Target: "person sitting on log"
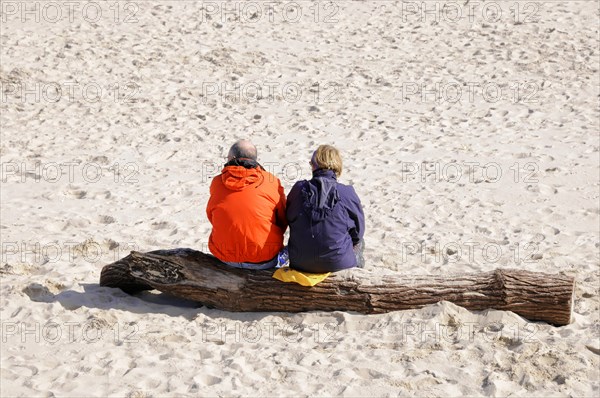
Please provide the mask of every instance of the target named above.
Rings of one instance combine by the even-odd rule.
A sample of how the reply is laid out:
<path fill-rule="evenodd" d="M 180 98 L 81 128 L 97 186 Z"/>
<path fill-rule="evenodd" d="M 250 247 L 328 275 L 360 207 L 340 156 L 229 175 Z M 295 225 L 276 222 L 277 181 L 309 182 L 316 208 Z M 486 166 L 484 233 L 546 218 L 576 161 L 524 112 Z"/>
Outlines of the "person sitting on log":
<path fill-rule="evenodd" d="M 311 273 L 323 273 L 337 271 L 354 267 L 364 267 L 364 260 L 363 256 L 365 223 L 363 210 L 360 200 L 352 186 L 347 186 L 336 181 L 342 174 L 342 160 L 339 152 L 334 146 L 322 145 L 312 154 L 311 163 L 313 179 L 299 181 L 294 185 L 287 198 L 287 207 L 286 214 L 290 229 L 290 236 L 288 244 L 290 267 L 299 271 Z"/>
<path fill-rule="evenodd" d="M 209 249 L 214 256 L 229 266 L 250 269 L 268 269 L 276 266 L 279 252 L 283 246 L 283 235 L 288 226 L 285 214 L 286 199 L 284 191 L 279 179 L 264 169 L 257 161 L 257 149 L 249 140 L 239 140 L 230 148 L 226 163 L 220 175 L 213 178 L 210 188 L 210 196 L 206 210 L 208 218 L 212 225 L 212 230 L 209 240 Z"/>

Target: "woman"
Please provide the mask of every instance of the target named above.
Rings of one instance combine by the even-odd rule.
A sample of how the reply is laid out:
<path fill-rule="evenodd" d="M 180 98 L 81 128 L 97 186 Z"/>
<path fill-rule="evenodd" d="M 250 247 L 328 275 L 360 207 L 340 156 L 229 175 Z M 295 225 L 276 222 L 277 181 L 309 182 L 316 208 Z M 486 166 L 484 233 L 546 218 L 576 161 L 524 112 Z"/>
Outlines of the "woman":
<path fill-rule="evenodd" d="M 342 173 L 342 161 L 339 151 L 331 145 L 321 145 L 312 155 L 311 163 L 313 178 L 309 181 L 305 180 L 297 182 L 293 187 L 287 198 L 286 214 L 290 229 L 290 238 L 288 244 L 290 267 L 300 271 L 312 273 L 322 273 L 336 271 L 364 265 L 362 257 L 364 228 L 364 216 L 360 200 L 352 187 L 336 182 Z"/>

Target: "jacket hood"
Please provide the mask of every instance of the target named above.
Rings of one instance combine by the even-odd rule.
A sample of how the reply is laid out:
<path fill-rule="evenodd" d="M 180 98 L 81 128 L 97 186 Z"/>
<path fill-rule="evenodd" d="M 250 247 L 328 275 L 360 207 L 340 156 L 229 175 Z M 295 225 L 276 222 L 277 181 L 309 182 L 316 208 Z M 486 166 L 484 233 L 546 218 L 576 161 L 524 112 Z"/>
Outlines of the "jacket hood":
<path fill-rule="evenodd" d="M 304 210 L 311 220 L 315 222 L 321 221 L 327 218 L 339 201 L 339 194 L 337 188 L 337 181 L 334 172 L 330 170 L 317 170 L 313 173 L 313 177 L 305 186 L 302 193 L 304 197 Z"/>
<path fill-rule="evenodd" d="M 246 164 L 238 161 L 235 165 L 231 162 L 227 163 L 222 171 L 221 176 L 222 181 L 225 187 L 233 191 L 239 191 L 252 186 L 257 186 L 261 184 L 264 178 L 259 167 L 258 163 L 254 162 L 254 164 Z"/>

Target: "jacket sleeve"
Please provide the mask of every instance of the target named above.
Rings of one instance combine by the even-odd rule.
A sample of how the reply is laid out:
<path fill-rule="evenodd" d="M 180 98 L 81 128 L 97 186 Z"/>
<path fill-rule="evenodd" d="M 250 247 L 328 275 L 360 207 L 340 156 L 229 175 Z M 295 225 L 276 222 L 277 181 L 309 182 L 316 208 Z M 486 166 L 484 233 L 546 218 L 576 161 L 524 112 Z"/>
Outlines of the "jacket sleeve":
<path fill-rule="evenodd" d="M 278 202 L 275 209 L 276 223 L 282 230 L 284 233 L 287 228 L 288 224 L 286 216 L 286 198 L 283 186 L 281 184 L 278 180 Z"/>
<path fill-rule="evenodd" d="M 347 208 L 348 214 L 352 222 L 349 231 L 351 237 L 354 245 L 358 244 L 363 239 L 365 230 L 365 222 L 363 209 L 360 200 L 353 187 L 349 187 L 349 195 L 347 204 Z"/>
<path fill-rule="evenodd" d="M 291 223 L 295 221 L 299 214 L 302 206 L 302 195 L 301 197 L 302 185 L 303 183 L 300 181 L 295 183 L 287 197 L 286 214 L 287 222 Z"/>
<path fill-rule="evenodd" d="M 206 208 L 206 214 L 208 219 L 212 226 L 212 214 L 214 206 L 214 178 L 210 186 L 210 195 Z"/>

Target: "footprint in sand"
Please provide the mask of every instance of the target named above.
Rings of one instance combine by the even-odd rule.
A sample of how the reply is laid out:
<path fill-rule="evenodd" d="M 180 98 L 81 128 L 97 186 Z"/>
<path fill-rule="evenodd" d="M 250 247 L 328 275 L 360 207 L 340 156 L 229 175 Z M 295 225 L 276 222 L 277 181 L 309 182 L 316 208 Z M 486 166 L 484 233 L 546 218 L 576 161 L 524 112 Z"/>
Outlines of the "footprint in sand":
<path fill-rule="evenodd" d="M 98 217 L 98 222 L 102 224 L 111 224 L 115 222 L 116 221 L 114 217 L 106 215 L 102 215 Z"/>
<path fill-rule="evenodd" d="M 50 300 L 55 296 L 51 293 L 47 287 L 42 285 L 38 283 L 32 283 L 25 287 L 23 291 L 32 301 L 39 302 L 46 302 Z"/>
<path fill-rule="evenodd" d="M 559 191 L 553 186 L 552 186 L 544 184 L 539 184 L 539 192 L 545 195 L 552 195 L 557 193 Z"/>
<path fill-rule="evenodd" d="M 170 334 L 168 335 L 163 337 L 163 341 L 167 342 L 182 343 L 190 343 L 191 340 L 182 335 L 178 334 Z"/>
<path fill-rule="evenodd" d="M 87 191 L 79 189 L 73 188 L 72 189 L 68 189 L 65 193 L 67 197 L 68 196 L 78 199 L 82 199 L 86 197 L 87 195 Z"/>
<path fill-rule="evenodd" d="M 30 377 L 37 375 L 39 372 L 38 368 L 36 366 L 24 365 L 14 365 L 11 370 L 16 374 L 21 376 Z"/>
<path fill-rule="evenodd" d="M 154 222 L 151 224 L 151 228 L 155 230 L 159 230 L 171 228 L 174 228 L 174 225 L 171 223 L 166 221 L 162 221 L 160 222 Z"/>
<path fill-rule="evenodd" d="M 151 395 L 143 391 L 139 390 L 135 390 L 126 395 L 127 398 L 149 398 Z"/>
<path fill-rule="evenodd" d="M 560 233 L 560 229 L 550 226 L 544 226 L 542 227 L 542 231 L 544 234 L 553 235 L 557 235 Z"/>
<path fill-rule="evenodd" d="M 204 374 L 196 378 L 193 379 L 197 379 L 200 384 L 207 386 L 211 386 L 219 383 L 223 380 L 219 377 L 208 374 Z"/>
<path fill-rule="evenodd" d="M 491 233 L 491 232 L 488 228 L 484 227 L 476 226 L 475 228 L 476 232 L 481 233 L 485 235 L 490 235 Z"/>
<path fill-rule="evenodd" d="M 95 156 L 90 158 L 89 160 L 90 162 L 104 165 L 108 165 L 109 163 L 109 158 L 103 155 L 99 155 L 101 156 Z"/>

